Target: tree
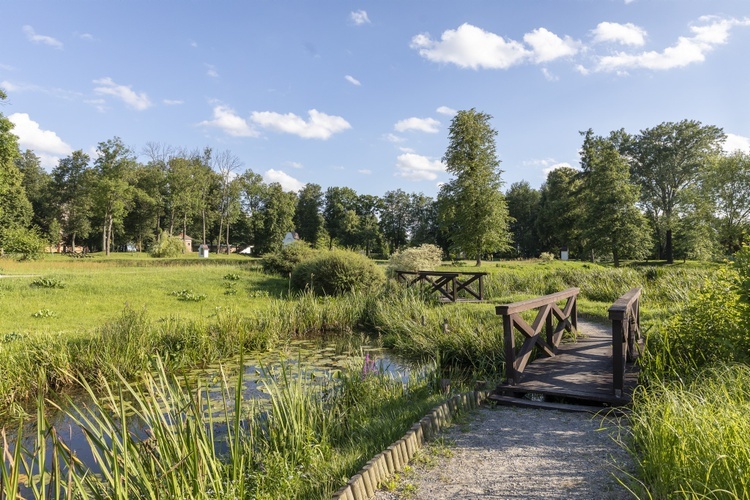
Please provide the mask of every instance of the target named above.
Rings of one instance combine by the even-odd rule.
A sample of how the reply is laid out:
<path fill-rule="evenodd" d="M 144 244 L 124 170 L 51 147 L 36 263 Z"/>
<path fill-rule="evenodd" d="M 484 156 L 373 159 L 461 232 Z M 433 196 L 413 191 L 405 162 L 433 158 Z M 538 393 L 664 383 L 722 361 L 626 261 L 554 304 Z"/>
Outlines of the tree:
<path fill-rule="evenodd" d="M 3 232 L 9 228 L 26 227 L 30 222 L 32 214 L 32 207 L 26 195 L 22 182 L 22 175 L 15 163 L 15 159 L 19 156 L 18 139 L 12 132 L 14 124 L 0 112 L 0 245 L 2 242 Z M 6 98 L 5 93 L 0 89 L 0 103 Z"/>
<path fill-rule="evenodd" d="M 329 249 L 333 248 L 334 240 L 345 246 L 353 239 L 353 233 L 356 229 L 356 221 L 352 222 L 356 217 L 356 210 L 358 202 L 358 197 L 356 193 L 353 189 L 346 187 L 329 187 L 326 191 L 324 197 L 324 207 L 323 214 L 325 225 L 329 238 Z"/>
<path fill-rule="evenodd" d="M 51 173 L 52 179 L 51 185 L 53 198 L 58 208 L 58 216 L 61 222 L 63 233 L 70 238 L 71 245 L 75 248 L 77 237 L 87 238 L 91 230 L 90 214 L 92 203 L 89 192 L 93 179 L 93 174 L 89 167 L 90 157 L 81 150 L 77 150 L 67 157 L 60 160 Z"/>
<path fill-rule="evenodd" d="M 622 157 L 612 141 L 595 135 L 590 128 L 584 135 L 584 141 L 581 151 L 581 161 L 583 186 L 581 194 L 584 208 L 583 227 L 582 232 L 590 249 L 611 254 L 615 267 L 619 267 L 621 257 L 644 258 L 650 246 L 650 237 L 646 220 L 636 206 L 639 199 L 638 187 L 630 182 L 630 174 L 628 162 Z"/>
<path fill-rule="evenodd" d="M 540 201 L 536 227 L 539 238 L 541 251 L 556 253 L 563 247 L 568 248 L 572 255 L 582 250 L 579 220 L 582 216 L 582 206 L 578 198 L 578 194 L 581 188 L 580 172 L 570 167 L 559 167 L 548 173 L 546 181 L 540 189 Z"/>
<path fill-rule="evenodd" d="M 41 165 L 41 159 L 32 151 L 27 149 L 16 158 L 15 162 L 22 176 L 22 183 L 28 199 L 31 204 L 33 213 L 31 221 L 31 224 L 36 226 L 46 234 L 49 230 L 50 224 L 54 218 L 55 213 L 54 204 L 49 195 L 49 190 L 51 178 Z"/>
<path fill-rule="evenodd" d="M 99 142 L 97 150 L 98 156 L 94 163 L 94 171 L 96 175 L 93 186 L 93 203 L 95 212 L 99 217 L 102 230 L 102 250 L 109 256 L 112 244 L 115 227 L 120 227 L 130 208 L 134 192 L 131 183 L 136 161 L 133 153 L 122 141 L 118 136 L 105 142 Z"/>
<path fill-rule="evenodd" d="M 294 224 L 297 232 L 301 239 L 309 243 L 313 248 L 317 247 L 322 236 L 325 230 L 324 226 L 325 222 L 322 214 L 323 202 L 323 193 L 321 188 L 318 184 L 308 183 L 304 187 L 299 193 L 294 219 Z"/>
<path fill-rule="evenodd" d="M 213 159 L 214 167 L 218 172 L 219 176 L 218 204 L 220 221 L 218 245 L 219 251 L 221 246 L 222 230 L 225 227 L 226 233 L 227 254 L 230 254 L 229 237 L 229 228 L 232 223 L 236 222 L 240 214 L 240 198 L 241 184 L 233 182 L 237 176 L 236 172 L 242 165 L 240 159 L 229 151 L 225 150 L 215 155 Z"/>
<path fill-rule="evenodd" d="M 743 245 L 747 243 L 748 227 L 750 220 L 750 154 L 738 150 L 727 156 L 721 156 L 710 164 L 704 175 L 703 182 L 704 189 L 712 203 L 717 221 L 719 241 L 727 254 L 732 254 L 741 249 Z"/>
<path fill-rule="evenodd" d="M 409 216 L 409 233 L 410 237 L 409 244 L 412 246 L 419 246 L 425 244 L 431 244 L 436 245 L 438 241 L 438 234 L 439 230 L 438 223 L 437 205 L 434 199 L 421 193 L 413 193 L 410 195 Z"/>
<path fill-rule="evenodd" d="M 380 217 L 380 226 L 384 237 L 388 247 L 388 251 L 391 255 L 407 244 L 409 237 L 409 227 L 411 224 L 411 207 L 409 194 L 400 189 L 386 192 L 382 198 L 379 211 Z"/>
<path fill-rule="evenodd" d="M 674 263 L 673 241 L 673 233 L 680 210 L 685 207 L 684 195 L 686 190 L 694 186 L 702 172 L 713 158 L 719 154 L 725 137 L 722 129 L 714 126 L 705 126 L 695 120 L 684 120 L 678 123 L 666 122 L 650 129 L 643 130 L 636 137 L 629 137 L 621 132 L 617 133 L 622 139 L 620 147 L 630 161 L 633 178 L 641 186 L 641 201 L 656 228 L 659 235 L 664 235 L 663 250 L 668 263 Z"/>
<path fill-rule="evenodd" d="M 509 246 L 508 217 L 507 206 L 501 190 L 502 183 L 496 151 L 495 138 L 497 133 L 490 125 L 491 116 L 472 109 L 460 111 L 453 118 L 449 131 L 449 145 L 443 158 L 447 171 L 456 177 L 442 187 L 441 193 L 449 202 L 450 209 L 441 216 L 444 226 L 451 227 L 450 239 L 452 248 L 476 257 L 476 265 L 480 266 L 483 253 L 503 250 Z"/>
<path fill-rule="evenodd" d="M 524 257 L 534 257 L 540 254 L 540 245 L 537 230 L 537 221 L 540 205 L 541 196 L 540 191 L 532 188 L 528 182 L 521 181 L 512 184 L 505 195 L 509 214 L 511 218 L 510 229 L 517 254 Z"/>

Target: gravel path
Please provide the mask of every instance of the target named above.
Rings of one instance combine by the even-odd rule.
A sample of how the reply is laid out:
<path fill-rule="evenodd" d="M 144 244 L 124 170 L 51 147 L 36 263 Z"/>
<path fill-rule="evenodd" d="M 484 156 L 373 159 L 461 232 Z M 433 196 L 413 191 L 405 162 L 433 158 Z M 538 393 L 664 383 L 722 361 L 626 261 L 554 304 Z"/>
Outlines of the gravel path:
<path fill-rule="evenodd" d="M 629 499 L 634 497 L 614 476 L 625 477 L 624 471 L 632 472 L 632 463 L 628 454 L 617 442 L 618 424 L 616 420 L 584 413 L 567 413 L 558 411 L 497 406 L 483 406 L 443 432 L 442 439 L 448 446 L 429 445 L 423 452 L 422 458 L 413 461 L 412 471 L 401 474 L 394 491 L 378 491 L 375 498 L 382 500 L 405 498 L 414 500 L 463 499 L 498 499 L 541 498 L 609 500 Z M 579 321 L 579 327 L 585 336 L 587 329 L 602 328 L 599 324 Z"/>
<path fill-rule="evenodd" d="M 617 433 L 616 422 L 589 414 L 506 407 L 485 407 L 471 413 L 464 421 L 452 426 L 442 434 L 449 447 L 427 447 L 422 460 L 415 460 L 411 472 L 403 474 L 395 491 L 379 491 L 375 498 L 385 500 L 404 498 L 415 499 L 480 499 L 550 498 L 571 499 L 623 499 L 634 498 L 613 476 L 620 469 L 630 470 L 631 466 L 628 455 L 613 439 Z"/>

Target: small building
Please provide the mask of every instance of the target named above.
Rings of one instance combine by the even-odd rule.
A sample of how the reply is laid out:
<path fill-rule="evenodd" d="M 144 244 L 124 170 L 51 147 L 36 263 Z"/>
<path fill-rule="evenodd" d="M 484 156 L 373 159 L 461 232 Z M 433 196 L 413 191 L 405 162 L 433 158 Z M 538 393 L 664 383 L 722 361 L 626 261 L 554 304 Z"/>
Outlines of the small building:
<path fill-rule="evenodd" d="M 283 246 L 286 246 L 291 244 L 300 239 L 299 235 L 295 232 L 289 231 L 291 232 L 287 232 L 282 242 Z"/>
<path fill-rule="evenodd" d="M 198 248 L 199 257 L 202 258 L 208 258 L 209 256 L 209 246 L 205 244 L 201 244 Z"/>
<path fill-rule="evenodd" d="M 182 240 L 185 246 L 184 252 L 187 253 L 191 253 L 192 251 L 192 245 L 193 239 L 190 237 L 182 233 L 180 233 L 176 236 Z"/>
<path fill-rule="evenodd" d="M 251 255 L 254 247 L 254 245 L 250 245 L 246 247 L 243 250 L 239 251 L 239 254 L 244 255 Z"/>
<path fill-rule="evenodd" d="M 565 261 L 566 261 L 569 259 L 569 255 L 568 248 L 566 247 L 562 247 L 561 249 L 560 256 L 560 260 Z"/>

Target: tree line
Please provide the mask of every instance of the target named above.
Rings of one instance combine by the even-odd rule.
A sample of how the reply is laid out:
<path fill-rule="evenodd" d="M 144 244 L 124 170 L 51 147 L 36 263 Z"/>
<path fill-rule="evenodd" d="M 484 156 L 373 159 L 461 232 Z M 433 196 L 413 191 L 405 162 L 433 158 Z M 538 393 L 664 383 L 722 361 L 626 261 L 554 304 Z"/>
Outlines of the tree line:
<path fill-rule="evenodd" d="M 254 245 L 254 254 L 279 251 L 285 234 L 293 230 L 310 245 L 317 248 L 348 247 L 370 255 L 386 256 L 403 248 L 429 243 L 441 246 L 447 256 L 473 258 L 479 264 L 484 256 L 533 257 L 567 247 L 575 258 L 612 258 L 617 266 L 622 258 L 702 258 L 734 251 L 746 242 L 750 199 L 750 162 L 746 153 L 722 154 L 724 135 L 721 129 L 696 122 L 665 123 L 632 136 L 621 130 L 604 137 L 584 132 L 580 170 L 566 167 L 552 171 L 538 191 L 524 181 L 513 184 L 504 194 L 491 116 L 473 109 L 456 113 L 449 130 L 449 144 L 442 161 L 453 178 L 441 187 L 436 198 L 396 189 L 379 196 L 360 194 L 348 187 L 322 187 L 311 182 L 296 193 L 285 191 L 279 183 L 265 183 L 260 175 L 248 169 L 241 173 L 242 161 L 229 151 L 187 150 L 150 142 L 140 151 L 145 163 L 117 137 L 98 143 L 95 159 L 79 149 L 61 160 L 48 174 L 33 150 L 20 151 L 10 122 L 0 114 L 0 244 L 7 245 L 12 231 L 27 231 L 45 239 L 49 245 L 85 246 L 106 252 L 133 245 L 140 251 L 148 250 L 164 235 L 187 235 L 227 253 L 232 246 Z"/>

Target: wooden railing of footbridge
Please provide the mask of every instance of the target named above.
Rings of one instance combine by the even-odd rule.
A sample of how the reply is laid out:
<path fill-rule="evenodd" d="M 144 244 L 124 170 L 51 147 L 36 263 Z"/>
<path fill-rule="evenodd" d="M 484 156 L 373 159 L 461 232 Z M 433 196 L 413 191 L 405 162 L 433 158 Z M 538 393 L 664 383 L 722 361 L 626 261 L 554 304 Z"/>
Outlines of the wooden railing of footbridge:
<path fill-rule="evenodd" d="M 642 288 L 633 288 L 619 298 L 608 310 L 609 318 L 612 322 L 613 387 L 615 396 L 621 397 L 624 386 L 624 376 L 626 368 L 626 363 L 634 361 L 638 354 L 638 343 L 641 337 L 640 320 L 640 310 L 639 305 Z"/>

